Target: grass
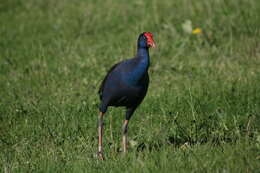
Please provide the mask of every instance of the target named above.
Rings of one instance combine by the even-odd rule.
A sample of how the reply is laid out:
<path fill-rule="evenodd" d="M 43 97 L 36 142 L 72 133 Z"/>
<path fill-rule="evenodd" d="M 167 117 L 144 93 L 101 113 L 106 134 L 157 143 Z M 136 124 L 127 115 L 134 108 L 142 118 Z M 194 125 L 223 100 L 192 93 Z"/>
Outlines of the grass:
<path fill-rule="evenodd" d="M 159 2 L 155 0 L 125 2 L 113 0 L 102 1 L 36 0 L 11 0 L 1 2 L 0 7 L 0 151 L 0 172 L 206 172 L 258 172 L 260 168 L 260 67 L 260 2 L 256 0 L 201 0 L 197 1 L 181 0 Z M 124 116 L 124 109 L 110 109 L 105 119 L 105 162 L 98 161 L 95 156 L 97 148 L 97 117 L 99 101 L 97 94 L 98 87 L 107 70 L 116 62 L 133 56 L 135 52 L 137 35 L 144 31 L 153 32 L 157 48 L 150 51 L 151 59 L 149 92 L 144 101 L 131 119 L 129 128 L 130 150 L 126 157 L 119 152 L 121 145 L 121 128 Z M 187 33 L 181 28 L 186 21 L 191 21 L 193 28 L 201 28 L 203 33 L 195 35 Z"/>

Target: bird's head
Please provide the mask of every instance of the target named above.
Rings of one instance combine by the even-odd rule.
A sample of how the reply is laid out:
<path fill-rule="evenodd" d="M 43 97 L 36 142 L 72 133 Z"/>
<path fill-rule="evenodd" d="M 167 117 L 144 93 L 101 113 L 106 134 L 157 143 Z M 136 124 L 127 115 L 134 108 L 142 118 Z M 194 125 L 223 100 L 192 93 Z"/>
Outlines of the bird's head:
<path fill-rule="evenodd" d="M 145 32 L 141 34 L 140 33 L 138 40 L 138 48 L 151 48 L 149 47 L 155 48 L 155 44 L 153 38 L 153 34 L 149 32 Z"/>

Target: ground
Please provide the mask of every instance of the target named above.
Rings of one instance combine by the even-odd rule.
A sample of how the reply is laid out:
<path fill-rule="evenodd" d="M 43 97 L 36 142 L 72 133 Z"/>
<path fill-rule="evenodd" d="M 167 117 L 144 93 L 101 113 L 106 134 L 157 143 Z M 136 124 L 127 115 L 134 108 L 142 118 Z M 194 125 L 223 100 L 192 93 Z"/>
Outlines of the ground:
<path fill-rule="evenodd" d="M 136 0 L 125 2 L 117 0 L 98 1 L 88 0 L 71 1 L 67 0 L 26 0 L 11 0 L 1 2 L 0 7 L 0 166 L 1 172 L 205 172 L 258 172 L 260 168 L 260 50 L 260 0 L 204 0 L 192 1 L 186 0 L 162 1 L 150 0 L 140 1 Z M 116 62 L 134 56 L 136 48 L 136 41 L 139 34 L 145 31 L 153 33 L 157 48 L 150 50 L 151 62 L 150 73 L 150 85 L 147 96 L 130 121 L 129 128 L 130 150 L 125 156 L 121 152 L 121 128 L 124 117 L 124 109 L 110 108 L 105 117 L 105 128 L 104 145 L 106 161 L 100 161 L 96 158 L 97 146 L 97 123 L 99 99 L 97 94 L 98 88 L 108 69 Z"/>

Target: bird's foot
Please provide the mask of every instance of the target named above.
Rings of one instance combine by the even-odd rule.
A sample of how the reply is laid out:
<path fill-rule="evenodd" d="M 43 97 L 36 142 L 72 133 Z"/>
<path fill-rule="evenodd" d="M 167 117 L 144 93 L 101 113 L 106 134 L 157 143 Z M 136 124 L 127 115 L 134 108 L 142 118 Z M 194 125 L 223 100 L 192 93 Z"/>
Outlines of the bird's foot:
<path fill-rule="evenodd" d="M 103 153 L 104 152 L 99 152 L 101 151 L 97 152 L 98 159 L 101 160 L 105 160 Z"/>

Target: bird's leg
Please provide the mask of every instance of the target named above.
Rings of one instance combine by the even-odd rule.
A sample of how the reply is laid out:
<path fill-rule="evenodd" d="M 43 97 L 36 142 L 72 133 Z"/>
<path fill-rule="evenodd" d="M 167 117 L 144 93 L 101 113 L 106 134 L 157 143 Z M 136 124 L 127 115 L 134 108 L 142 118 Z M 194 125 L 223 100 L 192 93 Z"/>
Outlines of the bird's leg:
<path fill-rule="evenodd" d="M 123 144 L 123 152 L 126 153 L 127 151 L 127 139 L 128 125 L 129 120 L 125 120 L 123 126 L 122 130 L 123 134 L 122 140 Z"/>
<path fill-rule="evenodd" d="M 101 111 L 99 115 L 98 128 L 98 133 L 99 137 L 98 138 L 98 156 L 100 160 L 104 160 L 103 153 L 102 141 L 103 131 L 103 119 L 104 113 L 102 112 Z"/>
<path fill-rule="evenodd" d="M 135 107 L 127 108 L 126 112 L 126 116 L 124 122 L 122 130 L 123 134 L 122 140 L 123 144 L 123 152 L 125 153 L 127 152 L 127 148 L 128 142 L 127 143 L 128 128 L 128 124 L 130 119 L 136 108 L 136 105 Z"/>

